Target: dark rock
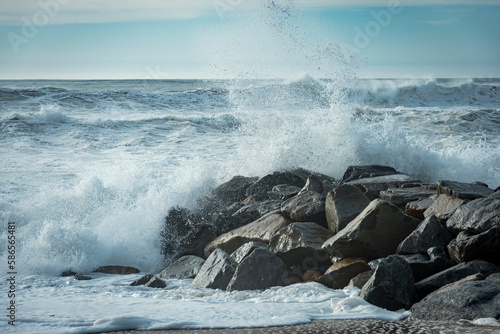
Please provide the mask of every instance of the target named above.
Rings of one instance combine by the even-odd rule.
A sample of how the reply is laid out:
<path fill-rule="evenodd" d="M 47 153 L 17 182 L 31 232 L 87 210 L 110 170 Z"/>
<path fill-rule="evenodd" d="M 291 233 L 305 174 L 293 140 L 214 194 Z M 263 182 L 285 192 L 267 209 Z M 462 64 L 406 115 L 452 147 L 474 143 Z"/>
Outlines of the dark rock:
<path fill-rule="evenodd" d="M 234 262 L 239 263 L 245 258 L 252 253 L 255 249 L 260 248 L 267 249 L 267 245 L 257 242 L 250 242 L 244 244 L 231 254 L 231 257 L 236 261 Z"/>
<path fill-rule="evenodd" d="M 326 216 L 329 229 L 335 233 L 341 230 L 351 222 L 355 218 L 370 204 L 370 200 L 357 188 L 344 183 L 327 194 L 325 206 Z"/>
<path fill-rule="evenodd" d="M 377 176 L 379 177 L 368 178 L 347 182 L 347 184 L 354 186 L 358 188 L 371 200 L 379 198 L 381 190 L 382 192 L 390 188 L 397 188 L 401 187 L 404 183 L 411 183 L 420 182 L 419 180 L 415 180 L 413 177 L 403 174 L 395 174 L 397 175 Z"/>
<path fill-rule="evenodd" d="M 295 186 L 284 184 L 280 185 L 274 186 L 270 192 L 268 192 L 268 197 L 273 200 L 281 200 L 283 201 L 288 199 L 298 194 L 301 190 L 301 188 Z"/>
<path fill-rule="evenodd" d="M 143 276 L 140 278 L 131 283 L 130 286 L 138 286 L 147 284 L 155 275 L 151 274 L 150 274 Z"/>
<path fill-rule="evenodd" d="M 168 211 L 162 231 L 160 232 L 162 253 L 167 258 L 171 258 L 177 250 L 179 243 L 179 241 L 186 237 L 192 230 L 196 224 L 196 218 L 193 212 L 185 208 L 175 207 Z"/>
<path fill-rule="evenodd" d="M 367 178 L 371 178 L 381 176 L 400 174 L 393 168 L 388 166 L 374 165 L 367 165 L 365 166 L 349 166 L 343 176 L 339 182 L 340 184 L 355 180 Z"/>
<path fill-rule="evenodd" d="M 227 203 L 239 202 L 246 198 L 246 191 L 248 187 L 255 183 L 259 179 L 256 177 L 251 177 L 235 176 L 229 181 L 219 186 L 212 191 L 213 195 Z"/>
<path fill-rule="evenodd" d="M 271 191 L 274 186 L 279 185 L 286 184 L 302 188 L 305 184 L 307 180 L 314 173 L 302 169 L 298 169 L 298 170 L 282 172 L 276 172 L 272 174 L 267 175 L 263 177 L 247 188 L 246 192 L 246 196 L 254 195 L 259 200 L 268 199 L 268 192 Z"/>
<path fill-rule="evenodd" d="M 416 288 L 420 298 L 422 298 L 436 290 L 448 284 L 455 282 L 468 276 L 480 273 L 487 276 L 493 273 L 500 272 L 500 267 L 488 262 L 479 260 L 469 262 L 460 264 L 433 275 L 417 283 Z"/>
<path fill-rule="evenodd" d="M 322 276 L 320 271 L 311 269 L 304 273 L 302 280 L 304 282 L 318 282 L 320 277 Z"/>
<path fill-rule="evenodd" d="M 78 275 L 74 275 L 74 278 L 77 280 L 83 281 L 86 280 L 91 280 L 92 278 L 92 277 L 84 275 L 76 274 Z"/>
<path fill-rule="evenodd" d="M 191 255 L 200 257 L 204 257 L 205 255 L 204 249 L 206 244 L 215 239 L 218 234 L 217 230 L 214 226 L 210 225 L 201 225 L 196 227 L 183 239 L 181 241 L 177 249 L 177 252 L 170 262 L 174 262 L 184 256 Z"/>
<path fill-rule="evenodd" d="M 290 224 L 291 222 L 280 214 L 278 210 L 270 213 L 255 221 L 249 224 L 221 235 L 216 238 L 207 244 L 205 248 L 205 254 L 207 255 L 211 253 L 214 249 L 219 248 L 230 254 L 232 253 L 247 242 L 255 241 L 268 244 L 272 236 L 280 229 Z"/>
<path fill-rule="evenodd" d="M 427 254 L 427 250 L 432 247 L 440 247 L 444 250 L 453 238 L 452 234 L 447 230 L 442 221 L 435 216 L 431 216 L 422 221 L 418 226 L 398 247 L 396 251 L 397 254 Z"/>
<path fill-rule="evenodd" d="M 113 266 L 103 266 L 98 268 L 93 272 L 101 273 L 119 275 L 124 275 L 135 274 L 140 272 L 139 269 L 133 267 L 121 266 L 111 265 Z"/>
<path fill-rule="evenodd" d="M 448 219 L 459 207 L 468 202 L 465 200 L 451 197 L 447 195 L 441 194 L 437 198 L 432 204 L 424 213 L 424 217 L 429 217 L 433 215 L 441 219 Z"/>
<path fill-rule="evenodd" d="M 393 204 L 397 206 L 402 209 L 406 208 L 407 203 L 430 198 L 431 196 L 435 194 L 435 191 L 431 190 L 421 187 L 412 187 L 410 188 L 390 188 L 384 191 L 381 191 L 379 195 L 381 199 Z"/>
<path fill-rule="evenodd" d="M 260 218 L 268 213 L 279 209 L 283 201 L 279 200 L 266 200 L 268 201 L 257 202 L 247 205 L 241 208 L 236 212 L 232 215 L 232 219 L 238 220 L 239 227 L 245 225 L 254 221 Z"/>
<path fill-rule="evenodd" d="M 324 275 L 319 278 L 318 282 L 333 289 L 342 289 L 348 285 L 351 279 L 362 273 L 370 270 L 370 268 L 364 260 L 358 259 L 347 258 L 337 262 L 334 264 L 326 271 Z"/>
<path fill-rule="evenodd" d="M 482 233 L 496 227 L 500 227 L 500 199 L 489 198 L 485 198 L 472 201 L 458 208 L 447 222 L 447 228 L 456 235 L 461 232 L 464 231 L 477 234 Z"/>
<path fill-rule="evenodd" d="M 412 255 L 400 255 L 410 266 L 412 270 L 414 276 L 414 280 L 417 282 L 449 268 L 455 265 L 451 260 L 446 257 L 435 257 L 431 258 L 428 256 L 421 254 L 414 254 Z"/>
<path fill-rule="evenodd" d="M 457 182 L 453 181 L 443 180 L 437 182 L 437 188 L 438 194 L 445 194 L 457 198 L 471 200 L 488 197 L 495 192 L 493 190 L 478 184 L 473 184 Z"/>
<path fill-rule="evenodd" d="M 330 254 L 335 256 L 350 257 L 362 257 L 370 260 L 388 256 L 394 254 L 399 244 L 419 225 L 420 221 L 407 215 L 401 210 L 395 206 L 387 202 L 380 200 L 373 200 L 363 212 L 342 230 L 324 243 L 323 249 Z"/>
<path fill-rule="evenodd" d="M 164 288 L 167 286 L 165 281 L 155 276 L 153 276 L 150 280 L 150 281 L 145 284 L 145 287 L 156 288 Z"/>
<path fill-rule="evenodd" d="M 413 275 L 410 265 L 403 259 L 400 256 L 392 255 L 383 260 L 378 266 L 373 275 L 363 287 L 360 296 L 370 303 L 383 308 L 394 311 L 402 309 L 409 309 L 417 299 Z"/>
<path fill-rule="evenodd" d="M 66 277 L 73 276 L 77 275 L 77 273 L 71 270 L 67 270 L 61 273 L 61 277 Z"/>
<path fill-rule="evenodd" d="M 326 228 L 327 226 L 325 210 L 325 197 L 313 191 L 300 192 L 297 196 L 296 196 L 289 199 L 281 204 L 281 211 L 284 216 L 295 222 L 314 222 Z"/>
<path fill-rule="evenodd" d="M 313 176 L 312 176 L 307 179 L 306 183 L 302 189 L 301 189 L 300 193 L 311 191 L 314 192 L 321 194 L 323 193 L 323 188 L 322 181 L 319 177 Z"/>
<path fill-rule="evenodd" d="M 461 284 L 452 284 L 444 287 L 436 291 L 429 295 L 423 300 L 412 307 L 411 312 L 410 320 L 434 320 L 445 321 L 465 319 L 466 320 L 474 320 L 480 318 L 494 318 L 500 321 L 500 278 L 488 280 L 476 280 L 465 282 Z"/>
<path fill-rule="evenodd" d="M 460 233 L 448 246 L 448 251 L 452 260 L 458 263 L 480 259 L 500 265 L 500 227 L 497 227 L 476 235 L 470 233 L 465 231 Z"/>
<path fill-rule="evenodd" d="M 195 278 L 205 261 L 203 258 L 197 256 L 189 255 L 180 258 L 176 261 L 171 264 L 161 271 L 158 277 L 164 279 L 186 279 Z"/>
<path fill-rule="evenodd" d="M 334 234 L 327 229 L 322 227 L 315 223 L 311 222 L 293 223 L 281 229 L 273 235 L 269 243 L 269 249 L 285 262 L 288 265 L 296 265 L 300 266 L 304 263 L 315 262 L 317 267 L 330 264 L 331 262 L 328 255 L 321 248 L 324 242 Z"/>
<path fill-rule="evenodd" d="M 500 199 L 500 191 L 497 190 L 496 192 L 489 196 L 489 198 Z"/>
<path fill-rule="evenodd" d="M 352 286 L 357 288 L 362 289 L 365 284 L 369 281 L 375 271 L 376 270 L 372 269 L 371 270 L 363 272 L 359 274 L 350 280 L 348 286 Z"/>
<path fill-rule="evenodd" d="M 275 286 L 287 286 L 290 282 L 290 278 L 285 263 L 268 250 L 263 248 L 256 248 L 251 254 L 244 258 L 238 266 L 227 288 L 228 291 L 241 290 L 263 290 Z"/>
<path fill-rule="evenodd" d="M 208 288 L 225 290 L 232 278 L 237 266 L 235 261 L 221 249 L 215 249 L 210 256 L 209 256 L 193 281 L 191 285 L 192 288 Z"/>
<path fill-rule="evenodd" d="M 424 220 L 425 218 L 424 213 L 435 201 L 437 197 L 438 196 L 434 195 L 430 197 L 422 200 L 411 202 L 406 204 L 405 211 L 407 214 L 411 216 L 420 220 Z"/>

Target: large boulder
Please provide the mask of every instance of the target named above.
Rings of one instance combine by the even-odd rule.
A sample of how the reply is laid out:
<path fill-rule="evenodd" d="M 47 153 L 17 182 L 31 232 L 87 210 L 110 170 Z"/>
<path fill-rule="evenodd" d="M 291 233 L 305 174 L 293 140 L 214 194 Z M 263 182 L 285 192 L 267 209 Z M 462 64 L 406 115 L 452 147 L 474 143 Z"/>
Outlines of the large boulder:
<path fill-rule="evenodd" d="M 360 259 L 347 258 L 339 261 L 334 264 L 319 278 L 318 282 L 333 289 L 342 289 L 348 285 L 351 280 L 358 275 L 364 272 L 370 271 L 371 269 L 365 261 Z"/>
<path fill-rule="evenodd" d="M 284 184 L 280 185 L 277 185 L 273 187 L 271 191 L 267 193 L 269 198 L 272 200 L 279 200 L 283 201 L 295 196 L 296 195 L 301 191 L 301 188 L 295 186 Z"/>
<path fill-rule="evenodd" d="M 400 174 L 395 169 L 389 166 L 375 165 L 364 165 L 362 166 L 349 166 L 345 172 L 339 183 L 340 184 L 355 180 L 367 178 L 371 178 L 381 176 Z"/>
<path fill-rule="evenodd" d="M 451 260 L 444 256 L 429 256 L 421 254 L 414 254 L 410 255 L 400 255 L 410 266 L 412 270 L 414 277 L 416 283 L 424 279 L 449 268 L 455 265 Z"/>
<path fill-rule="evenodd" d="M 324 242 L 334 234 L 331 231 L 312 222 L 306 222 L 304 223 L 293 223 L 288 226 L 281 229 L 272 237 L 269 243 L 269 249 L 273 252 L 288 265 L 303 265 L 304 261 L 308 263 L 313 261 L 317 263 L 317 267 L 323 266 L 331 263 L 328 255 L 321 248 Z"/>
<path fill-rule="evenodd" d="M 327 194 L 325 206 L 326 216 L 329 229 L 335 233 L 341 230 L 356 217 L 370 204 L 370 200 L 357 188 L 347 184 L 343 184 Z"/>
<path fill-rule="evenodd" d="M 375 271 L 376 270 L 372 269 L 371 270 L 363 272 L 359 274 L 350 280 L 348 286 L 352 286 L 357 288 L 362 289 L 365 284 L 369 281 Z"/>
<path fill-rule="evenodd" d="M 323 249 L 331 255 L 345 257 L 363 257 L 369 259 L 375 259 L 388 256 L 395 253 L 399 244 L 419 225 L 420 221 L 407 215 L 401 210 L 395 206 L 387 202 L 380 200 L 373 200 L 365 210 L 342 230 L 323 244 Z"/>
<path fill-rule="evenodd" d="M 248 242 L 255 241 L 268 244 L 272 236 L 279 230 L 284 227 L 289 225 L 292 222 L 286 218 L 278 211 L 274 211 L 251 223 L 226 233 L 219 236 L 207 244 L 205 248 L 205 254 L 208 255 L 217 248 L 219 248 L 230 254 L 236 250 L 241 246 Z"/>
<path fill-rule="evenodd" d="M 405 184 L 418 183 L 422 182 L 410 176 L 403 174 L 397 174 L 395 175 L 391 175 L 381 176 L 370 178 L 366 178 L 353 181 L 347 182 L 347 184 L 354 186 L 358 188 L 371 200 L 379 198 L 381 190 L 382 192 L 390 188 L 398 188 Z"/>
<path fill-rule="evenodd" d="M 422 301 L 414 305 L 411 309 L 411 320 L 434 320 L 445 321 L 465 319 L 466 320 L 473 320 L 481 318 L 494 318 L 500 321 L 500 278 L 495 279 L 467 281 L 461 284 L 452 284 L 445 286 L 429 295 Z"/>
<path fill-rule="evenodd" d="M 446 229 L 444 222 L 443 222 L 435 216 L 430 216 L 420 223 L 416 229 L 398 246 L 396 253 L 399 254 L 427 254 L 428 249 L 432 247 L 439 247 L 445 250 L 449 243 L 453 238 L 452 234 Z"/>
<path fill-rule="evenodd" d="M 217 198 L 229 204 L 236 202 L 241 202 L 246 197 L 246 191 L 248 187 L 255 183 L 258 179 L 257 177 L 253 177 L 235 176 L 229 181 L 219 186 L 212 191 L 213 195 Z"/>
<path fill-rule="evenodd" d="M 360 296 L 370 303 L 383 308 L 394 311 L 402 309 L 409 309 L 413 303 L 417 300 L 417 294 L 415 288 L 413 273 L 409 264 L 403 259 L 396 255 L 392 255 L 383 260 L 378 266 L 374 273 L 368 281 L 362 288 Z"/>
<path fill-rule="evenodd" d="M 171 264 L 161 271 L 158 277 L 164 279 L 186 279 L 195 278 L 205 261 L 202 257 L 188 255 L 180 258 L 176 261 Z"/>
<path fill-rule="evenodd" d="M 257 242 L 250 242 L 244 244 L 231 254 L 231 257 L 237 262 L 235 263 L 239 263 L 249 255 L 256 249 L 259 248 L 268 249 L 267 245 Z"/>
<path fill-rule="evenodd" d="M 456 235 L 461 232 L 464 231 L 477 234 L 482 233 L 496 227 L 500 227 L 500 199 L 490 198 L 486 198 L 482 199 L 478 199 L 459 207 L 447 222 L 447 228 Z"/>
<path fill-rule="evenodd" d="M 477 259 L 481 259 L 500 265 L 500 227 L 497 227 L 476 235 L 465 231 L 460 233 L 448 246 L 448 251 L 452 260 L 458 263 L 470 261 Z"/>
<path fill-rule="evenodd" d="M 425 187 L 413 187 L 409 188 L 390 188 L 384 191 L 380 191 L 380 198 L 399 207 L 399 208 L 404 209 L 408 203 L 429 198 L 435 194 L 435 190 L 430 189 Z"/>
<path fill-rule="evenodd" d="M 295 186 L 301 188 L 304 186 L 308 178 L 315 173 L 302 169 L 298 169 L 293 171 L 277 172 L 265 176 L 258 180 L 246 189 L 246 196 L 255 196 L 258 200 L 267 199 L 268 197 L 268 192 L 272 190 L 274 186 L 285 184 Z"/>
<path fill-rule="evenodd" d="M 287 286 L 290 282 L 289 274 L 287 268 L 287 267 L 283 261 L 277 257 L 270 251 L 266 249 L 258 247 L 249 255 L 242 260 L 237 267 L 233 277 L 232 278 L 227 287 L 227 291 L 242 290 L 263 290 L 275 286 Z"/>
<path fill-rule="evenodd" d="M 165 281 L 161 279 L 156 276 L 153 276 L 145 285 L 145 287 L 158 288 L 166 288 L 166 286 L 167 286 Z"/>
<path fill-rule="evenodd" d="M 325 197 L 313 191 L 305 191 L 285 201 L 281 206 L 281 211 L 284 216 L 295 222 L 314 222 L 322 226 L 327 227 L 325 208 Z"/>
<path fill-rule="evenodd" d="M 425 218 L 424 213 L 428 208 L 432 206 L 435 201 L 438 195 L 434 195 L 430 197 L 425 199 L 407 203 L 405 208 L 405 212 L 409 215 L 416 218 L 420 220 L 424 220 Z"/>
<path fill-rule="evenodd" d="M 129 285 L 131 286 L 138 286 L 147 284 L 151 279 L 155 277 L 155 275 L 151 274 L 147 274 L 149 275 L 145 275 L 138 279 L 134 281 Z"/>
<path fill-rule="evenodd" d="M 197 275 L 190 286 L 193 288 L 208 288 L 225 290 L 232 278 L 236 269 L 237 263 L 221 249 L 215 249 L 207 259 L 204 264 L 200 269 Z"/>
<path fill-rule="evenodd" d="M 484 198 L 489 196 L 493 194 L 494 190 L 488 188 L 487 186 L 479 184 L 471 184 L 445 180 L 437 181 L 437 188 L 438 194 L 445 194 L 457 198 L 469 200 L 473 200 L 479 198 Z"/>
<path fill-rule="evenodd" d="M 452 197 L 444 194 L 440 194 L 432 204 L 425 210 L 423 214 L 425 218 L 429 217 L 433 215 L 441 219 L 447 219 L 461 206 L 467 202 L 466 200 Z"/>
<path fill-rule="evenodd" d="M 172 257 L 171 262 L 173 262 L 182 257 L 188 255 L 192 255 L 200 257 L 205 257 L 205 245 L 215 238 L 218 234 L 217 228 L 212 225 L 203 224 L 195 227 L 188 233 L 188 235 L 181 239 L 176 252 L 174 256 Z"/>

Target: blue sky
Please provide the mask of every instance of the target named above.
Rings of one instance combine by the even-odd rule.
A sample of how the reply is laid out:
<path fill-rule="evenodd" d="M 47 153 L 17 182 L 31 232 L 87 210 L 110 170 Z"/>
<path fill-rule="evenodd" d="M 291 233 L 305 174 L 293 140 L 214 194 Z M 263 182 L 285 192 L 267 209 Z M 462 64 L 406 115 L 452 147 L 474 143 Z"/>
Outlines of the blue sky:
<path fill-rule="evenodd" d="M 365 77 L 500 77 L 500 0 L 382 0 L 274 0 L 186 0 L 182 1 L 156 0 L 4 0 L 0 5 L 0 79 L 111 79 L 115 78 L 160 79 L 232 77 L 295 77 L 304 73 L 322 77 L 347 73 Z"/>

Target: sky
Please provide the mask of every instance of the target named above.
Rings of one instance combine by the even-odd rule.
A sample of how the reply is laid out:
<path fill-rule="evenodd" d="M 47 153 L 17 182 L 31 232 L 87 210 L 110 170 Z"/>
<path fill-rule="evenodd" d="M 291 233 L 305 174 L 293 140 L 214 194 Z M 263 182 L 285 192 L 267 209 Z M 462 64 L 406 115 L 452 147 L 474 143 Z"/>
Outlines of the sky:
<path fill-rule="evenodd" d="M 320 77 L 355 74 L 360 77 L 479 77 L 500 78 L 500 0 L 203 0 L 1 0 L 0 5 L 0 79 L 164 79 L 262 77 L 294 77 L 305 73 Z"/>

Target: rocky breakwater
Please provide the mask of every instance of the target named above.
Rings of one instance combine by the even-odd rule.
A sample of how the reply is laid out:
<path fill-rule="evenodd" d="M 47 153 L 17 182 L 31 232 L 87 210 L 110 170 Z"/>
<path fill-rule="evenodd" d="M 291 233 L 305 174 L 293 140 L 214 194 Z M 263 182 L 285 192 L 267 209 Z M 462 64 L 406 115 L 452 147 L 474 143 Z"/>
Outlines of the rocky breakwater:
<path fill-rule="evenodd" d="M 390 166 L 350 166 L 340 180 L 302 169 L 275 173 L 259 178 L 237 176 L 215 189 L 210 197 L 201 199 L 199 209 L 174 208 L 168 213 L 162 233 L 163 251 L 170 263 L 161 274 L 144 278 L 143 282 L 154 287 L 164 287 L 158 280 L 173 278 L 193 278 L 192 287 L 237 290 L 263 289 L 314 280 L 336 290 L 351 284 L 361 289 L 361 296 L 372 304 L 391 310 L 411 309 L 413 319 L 447 320 L 452 319 L 500 318 L 500 193 L 479 182 L 470 184 L 442 180 L 434 184 L 426 184 L 411 176 L 400 173 Z"/>

